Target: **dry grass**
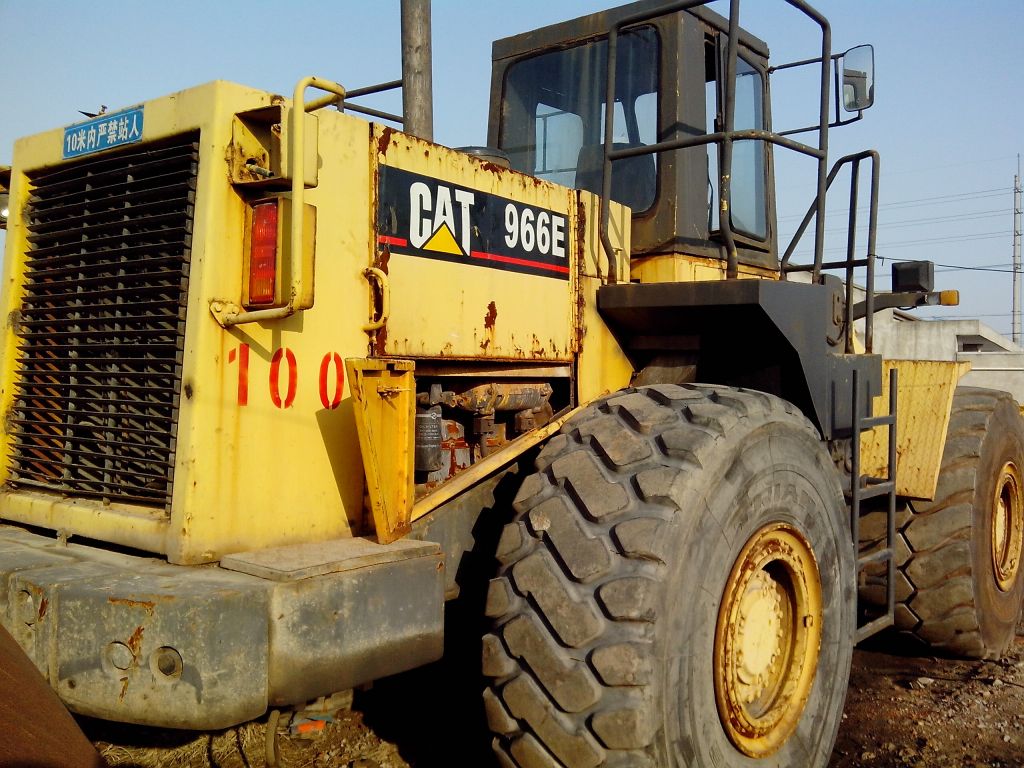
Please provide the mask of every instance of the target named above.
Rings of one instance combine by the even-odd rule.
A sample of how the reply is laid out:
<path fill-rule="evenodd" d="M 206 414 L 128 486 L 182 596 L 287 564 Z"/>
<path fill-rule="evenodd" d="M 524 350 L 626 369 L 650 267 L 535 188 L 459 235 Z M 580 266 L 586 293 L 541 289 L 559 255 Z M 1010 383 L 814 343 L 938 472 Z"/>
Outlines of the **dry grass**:
<path fill-rule="evenodd" d="M 265 751 L 267 722 L 255 721 L 215 733 L 194 734 L 98 724 L 92 736 L 98 751 L 111 768 L 262 768 L 266 766 Z M 408 768 L 394 744 L 379 739 L 362 721 L 362 714 L 356 711 L 342 711 L 317 739 L 302 739 L 290 737 L 279 728 L 278 742 L 281 768 Z"/>

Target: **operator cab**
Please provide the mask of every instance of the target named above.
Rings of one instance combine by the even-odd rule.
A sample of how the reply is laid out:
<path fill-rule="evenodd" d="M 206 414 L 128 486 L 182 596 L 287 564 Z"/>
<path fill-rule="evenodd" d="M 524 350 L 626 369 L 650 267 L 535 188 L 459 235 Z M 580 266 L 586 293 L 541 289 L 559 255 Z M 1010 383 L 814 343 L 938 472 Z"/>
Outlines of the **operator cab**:
<path fill-rule="evenodd" d="M 662 2 L 644 1 L 494 42 L 489 143 L 509 154 L 513 169 L 570 187 L 601 193 L 609 29 L 624 18 L 656 9 Z M 721 131 L 724 124 L 724 92 L 720 86 L 726 70 L 728 20 L 703 8 L 667 13 L 625 29 L 618 39 L 612 149 L 619 150 Z M 718 192 L 720 145 L 712 143 L 658 154 L 643 154 L 614 161 L 610 197 L 632 209 L 632 257 L 676 254 L 722 258 Z M 740 263 L 773 269 L 779 266 L 775 226 L 771 144 L 761 140 L 740 140 L 733 143 L 731 225 Z M 765 43 L 744 32 L 740 34 L 735 81 L 735 130 L 770 130 L 767 87 L 768 49 Z"/>
<path fill-rule="evenodd" d="M 646 262 L 657 279 L 685 279 L 678 270 L 660 271 L 657 261 L 725 260 L 727 277 L 735 277 L 740 264 L 761 277 L 807 271 L 817 283 L 823 268 L 824 197 L 839 165 L 857 165 L 864 157 L 845 157 L 828 173 L 827 129 L 857 121 L 873 102 L 873 52 L 869 45 L 832 55 L 827 21 L 802 0 L 786 0 L 821 29 L 821 56 L 769 68 L 767 44 L 726 20 L 694 1 L 643 0 L 632 4 L 497 41 L 494 45 L 488 144 L 506 151 L 514 169 L 578 189 L 589 190 L 629 206 L 633 212 L 631 257 L 643 276 Z M 778 243 L 772 151 L 775 144 L 818 160 L 817 192 L 807 217 L 783 255 Z M 769 73 L 804 66 L 820 68 L 817 123 L 774 134 L 769 103 Z M 788 260 L 814 214 L 814 264 L 792 266 Z M 808 132 L 815 143 L 802 143 L 789 136 Z M 609 60 L 614 60 L 615 77 L 608 79 Z"/>

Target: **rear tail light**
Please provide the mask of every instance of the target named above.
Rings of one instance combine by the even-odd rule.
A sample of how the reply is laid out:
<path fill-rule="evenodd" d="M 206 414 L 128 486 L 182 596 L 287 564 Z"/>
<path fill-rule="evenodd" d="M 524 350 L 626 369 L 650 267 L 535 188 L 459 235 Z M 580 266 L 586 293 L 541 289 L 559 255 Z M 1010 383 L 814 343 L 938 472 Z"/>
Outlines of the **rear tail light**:
<path fill-rule="evenodd" d="M 249 303 L 253 305 L 266 305 L 274 303 L 276 296 L 278 228 L 278 204 L 276 200 L 257 204 L 253 207 L 252 229 L 250 236 L 249 282 Z"/>

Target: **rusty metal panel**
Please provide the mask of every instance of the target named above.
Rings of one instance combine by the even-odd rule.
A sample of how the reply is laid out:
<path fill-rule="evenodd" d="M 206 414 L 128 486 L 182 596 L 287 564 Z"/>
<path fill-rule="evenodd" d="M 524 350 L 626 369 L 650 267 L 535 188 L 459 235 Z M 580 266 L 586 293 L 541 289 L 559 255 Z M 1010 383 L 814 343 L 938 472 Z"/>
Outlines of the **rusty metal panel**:
<path fill-rule="evenodd" d="M 889 372 L 894 368 L 898 370 L 897 453 L 897 495 L 928 499 L 934 497 L 946 436 L 954 391 L 961 376 L 969 370 L 969 364 L 943 361 L 883 360 L 883 392 L 873 400 L 873 415 L 882 415 L 887 412 L 889 399 Z M 863 472 L 875 476 L 886 476 L 888 427 L 877 427 L 863 434 L 861 443 Z"/>
<path fill-rule="evenodd" d="M 576 193 L 380 126 L 373 127 L 377 246 L 369 265 L 388 275 L 390 314 L 385 325 L 374 332 L 373 353 L 386 356 L 551 361 L 571 361 L 573 349 L 573 301 L 578 267 L 573 245 L 576 223 Z"/>
<path fill-rule="evenodd" d="M 362 539 L 347 539 L 244 553 L 231 559 L 232 568 L 173 566 L 161 561 L 72 544 L 0 525 L 0 583 L 5 584 L 0 622 L 71 711 L 106 719 L 165 727 L 200 729 L 223 728 L 257 717 L 272 704 L 297 704 L 439 659 L 443 648 L 444 560 L 437 543 L 412 541 L 385 547 Z"/>
<path fill-rule="evenodd" d="M 0 766 L 61 766 L 65 768 L 101 768 L 105 764 L 84 734 L 39 673 L 32 665 L 7 631 L 0 627 L 0 733 L 4 734 L 0 742 Z"/>
<path fill-rule="evenodd" d="M 82 554 L 70 564 L 57 560 L 49 566 L 19 571 L 9 578 L 9 610 L 5 620 L 15 638 L 71 710 L 106 719 L 180 728 L 222 728 L 257 716 L 265 712 L 267 696 L 268 617 L 266 585 L 258 579 L 218 570 L 180 568 L 139 558 L 93 558 L 85 548 L 68 548 L 68 552 Z"/>
<path fill-rule="evenodd" d="M 272 621 L 269 669 L 270 705 L 278 705 L 310 700 L 325 694 L 325 680 L 333 690 L 344 690 L 437 660 L 443 654 L 444 563 L 439 546 L 416 543 L 396 547 L 390 561 L 307 579 L 280 581 L 274 588 L 270 603 Z"/>

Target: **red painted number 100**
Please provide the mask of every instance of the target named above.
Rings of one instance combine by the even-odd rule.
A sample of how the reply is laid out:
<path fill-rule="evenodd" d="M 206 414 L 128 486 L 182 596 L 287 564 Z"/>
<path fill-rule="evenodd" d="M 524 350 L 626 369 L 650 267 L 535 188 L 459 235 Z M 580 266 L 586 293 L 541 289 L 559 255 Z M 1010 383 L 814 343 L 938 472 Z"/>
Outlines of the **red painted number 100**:
<path fill-rule="evenodd" d="M 268 391 L 271 402 L 279 409 L 289 408 L 294 404 L 298 387 L 298 363 L 295 355 L 289 348 L 278 348 L 271 357 L 268 381 Z M 333 351 L 323 356 L 319 366 L 318 388 L 321 404 L 329 410 L 339 407 L 343 395 L 344 367 L 341 356 Z M 247 406 L 249 399 L 249 373 L 250 345 L 243 344 L 228 353 L 228 363 L 238 363 L 237 402 L 238 406 Z"/>

